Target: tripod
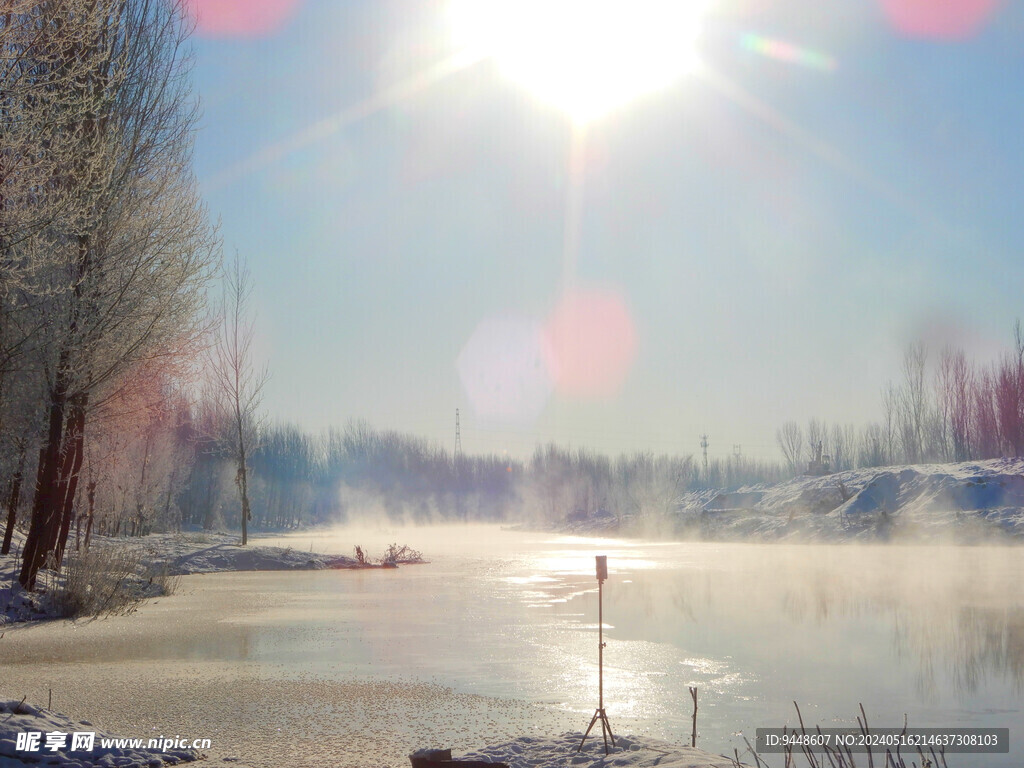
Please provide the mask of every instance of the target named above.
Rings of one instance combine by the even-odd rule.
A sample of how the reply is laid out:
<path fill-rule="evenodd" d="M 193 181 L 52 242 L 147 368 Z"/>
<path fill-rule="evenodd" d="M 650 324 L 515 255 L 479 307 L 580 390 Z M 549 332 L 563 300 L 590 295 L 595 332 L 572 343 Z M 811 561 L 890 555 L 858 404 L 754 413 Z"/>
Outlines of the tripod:
<path fill-rule="evenodd" d="M 614 736 L 603 705 L 603 650 L 605 646 L 603 639 L 603 578 L 599 575 L 598 579 L 599 589 L 599 704 L 582 739 L 577 751 L 581 752 L 585 741 L 596 722 L 600 720 L 606 756 L 609 752 L 609 738 L 613 747 L 615 746 Z"/>

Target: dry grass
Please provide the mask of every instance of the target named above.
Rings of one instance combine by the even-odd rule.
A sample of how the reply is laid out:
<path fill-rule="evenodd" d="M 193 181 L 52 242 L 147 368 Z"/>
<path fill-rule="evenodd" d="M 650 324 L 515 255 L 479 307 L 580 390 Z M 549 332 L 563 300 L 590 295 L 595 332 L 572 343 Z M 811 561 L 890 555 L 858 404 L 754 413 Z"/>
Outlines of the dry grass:
<path fill-rule="evenodd" d="M 149 597 L 165 596 L 174 594 L 180 586 L 181 575 L 171 573 L 169 564 L 165 562 L 160 563 L 156 563 L 149 567 L 149 583 L 153 585 L 154 589 L 150 591 Z"/>
<path fill-rule="evenodd" d="M 68 554 L 60 578 L 55 579 L 50 591 L 52 604 L 58 615 L 69 618 L 119 615 L 133 612 L 148 595 L 145 582 L 138 577 L 141 553 L 134 549 L 110 546 L 100 547 L 95 546 L 86 551 Z"/>

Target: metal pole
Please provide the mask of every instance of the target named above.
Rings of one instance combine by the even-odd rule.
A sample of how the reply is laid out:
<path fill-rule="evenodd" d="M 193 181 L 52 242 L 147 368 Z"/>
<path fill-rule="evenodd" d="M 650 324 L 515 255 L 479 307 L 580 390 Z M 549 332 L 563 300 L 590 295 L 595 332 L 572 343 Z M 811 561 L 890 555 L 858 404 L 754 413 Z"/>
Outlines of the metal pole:
<path fill-rule="evenodd" d="M 600 719 L 603 740 L 606 755 L 609 754 L 609 738 L 614 747 L 615 740 L 604 709 L 603 696 L 603 650 L 605 646 L 603 639 L 603 584 L 604 578 L 607 574 L 606 557 L 598 556 L 597 562 L 599 617 L 599 705 L 593 716 L 577 750 L 581 752 L 586 739 L 596 723 Z"/>
<path fill-rule="evenodd" d="M 603 711 L 603 650 L 604 646 L 603 639 L 603 580 L 599 580 L 599 710 Z"/>

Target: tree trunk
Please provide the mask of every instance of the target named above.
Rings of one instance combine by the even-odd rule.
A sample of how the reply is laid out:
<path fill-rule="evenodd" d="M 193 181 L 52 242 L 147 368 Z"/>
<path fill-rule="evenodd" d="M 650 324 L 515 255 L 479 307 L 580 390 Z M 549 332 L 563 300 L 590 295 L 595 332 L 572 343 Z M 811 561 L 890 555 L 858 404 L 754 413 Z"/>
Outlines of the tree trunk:
<path fill-rule="evenodd" d="M 7 518 L 5 532 L 2 547 L 0 547 L 0 554 L 5 555 L 9 554 L 12 540 L 13 533 L 16 522 L 17 510 L 20 503 L 24 471 L 24 466 L 27 448 L 27 442 L 22 439 L 19 443 L 19 456 L 17 469 L 12 478 L 11 487 L 7 502 Z"/>
<path fill-rule="evenodd" d="M 88 515 L 84 545 L 85 550 L 88 551 L 90 543 L 92 530 L 94 519 L 94 508 L 96 483 L 93 479 L 87 485 Z"/>
<path fill-rule="evenodd" d="M 74 504 L 77 494 L 78 483 L 84 456 L 85 399 L 83 395 L 72 404 L 67 433 L 65 439 L 69 444 L 66 466 L 68 471 L 61 479 L 65 489 L 63 498 L 62 521 L 58 537 L 53 548 L 57 567 L 61 565 L 74 514 Z"/>
<path fill-rule="evenodd" d="M 19 575 L 19 582 L 25 590 L 34 590 L 38 570 L 44 565 L 48 551 L 47 543 L 59 524 L 60 505 L 56 495 L 62 458 L 61 452 L 66 401 L 66 385 L 62 377 L 58 376 L 57 386 L 51 391 L 47 434 L 40 455 L 30 527 L 24 550 L 22 568 Z"/>
<path fill-rule="evenodd" d="M 238 478 L 241 497 L 242 510 L 241 511 L 241 528 L 242 534 L 241 543 L 243 546 L 247 544 L 247 534 L 248 522 L 251 518 L 250 507 L 247 492 L 247 475 L 243 452 L 240 466 L 238 472 Z"/>
<path fill-rule="evenodd" d="M 238 433 L 239 457 L 239 464 L 237 477 L 241 498 L 242 509 L 241 514 L 241 528 L 242 534 L 241 543 L 244 547 L 247 543 L 247 532 L 248 522 L 251 518 L 249 502 L 247 492 L 247 479 L 246 454 L 243 430 L 243 421 L 242 416 L 236 405 L 236 421 Z"/>

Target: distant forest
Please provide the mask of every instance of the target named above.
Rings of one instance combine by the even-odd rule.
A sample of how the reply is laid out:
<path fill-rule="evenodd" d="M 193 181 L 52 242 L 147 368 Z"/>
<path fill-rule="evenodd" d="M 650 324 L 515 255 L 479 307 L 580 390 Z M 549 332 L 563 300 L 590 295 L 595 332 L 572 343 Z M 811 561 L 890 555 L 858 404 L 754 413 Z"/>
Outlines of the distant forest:
<path fill-rule="evenodd" d="M 900 381 L 890 381 L 881 393 L 882 420 L 857 428 L 852 425 L 830 425 L 811 418 L 805 431 L 794 420 L 783 424 L 777 432 L 777 443 L 791 473 L 804 469 L 819 445 L 829 459 L 832 472 L 855 468 L 901 464 L 944 463 L 1024 455 L 1024 331 L 1019 321 L 1014 325 L 1014 348 L 990 364 L 971 363 L 962 349 L 945 345 L 934 359 L 924 343 L 914 343 L 905 350 Z"/>
<path fill-rule="evenodd" d="M 882 421 L 857 428 L 811 419 L 804 428 L 787 421 L 776 434 L 785 462 L 759 462 L 743 456 L 709 460 L 706 470 L 700 458 L 639 453 L 611 457 L 587 450 L 550 445 L 539 447 L 527 461 L 494 456 L 457 454 L 425 439 L 356 422 L 315 435 L 286 424 L 259 426 L 248 460 L 252 528 L 277 530 L 370 517 L 397 521 L 488 520 L 560 521 L 574 515 L 660 516 L 671 511 L 682 493 L 705 488 L 732 489 L 761 482 L 776 482 L 804 471 L 819 441 L 830 471 L 895 464 L 956 461 L 1020 455 L 1024 445 L 1024 335 L 1018 325 L 1013 350 L 988 367 L 971 367 L 962 351 L 946 348 L 930 366 L 926 348 L 918 343 L 906 349 L 902 381 L 887 385 L 881 396 Z M 234 429 L 231 419 L 215 404 L 171 380 L 150 379 L 150 388 L 122 394 L 120 415 L 97 418 L 88 425 L 75 507 L 77 523 L 92 520 L 98 533 L 136 535 L 153 530 L 237 528 L 240 512 L 237 457 L 225 433 Z M 19 503 L 16 486 L 36 469 L 31 461 L 44 437 L 40 426 L 35 432 L 5 433 L 3 472 L 9 513 L 31 502 L 31 494 Z"/>

